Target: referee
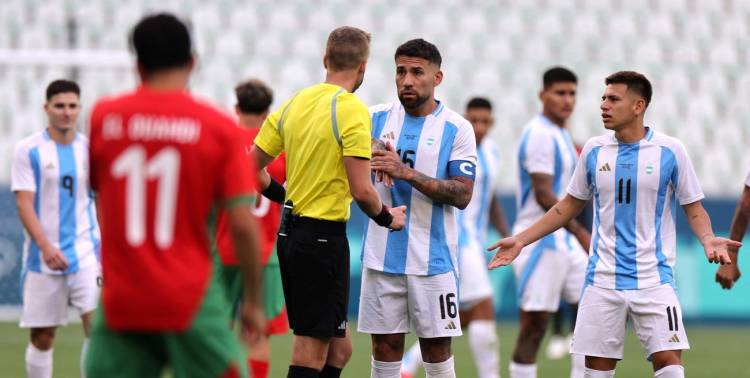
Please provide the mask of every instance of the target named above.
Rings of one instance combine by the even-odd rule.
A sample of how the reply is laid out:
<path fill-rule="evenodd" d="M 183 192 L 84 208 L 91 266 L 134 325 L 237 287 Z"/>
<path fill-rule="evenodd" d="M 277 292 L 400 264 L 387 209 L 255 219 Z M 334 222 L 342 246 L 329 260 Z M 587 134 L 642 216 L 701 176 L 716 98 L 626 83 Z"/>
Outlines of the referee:
<path fill-rule="evenodd" d="M 352 196 L 360 208 L 380 226 L 396 230 L 402 228 L 405 222 L 405 207 L 389 208 L 383 205 L 371 181 L 369 160 L 371 156 L 371 122 L 368 107 L 352 93 L 362 84 L 369 52 L 370 34 L 353 27 L 339 27 L 329 34 L 323 63 L 327 72 L 325 82 L 301 90 L 267 118 L 255 140 L 254 154 L 261 170 L 282 152 L 286 153 L 287 169 L 286 203 L 278 240 L 278 254 L 289 321 L 295 335 L 291 362 L 287 377 L 338 377 L 351 354 L 351 341 L 347 332 L 347 316 L 349 281 L 349 251 L 346 228 Z M 278 184 L 272 184 L 266 191 L 283 190 Z"/>

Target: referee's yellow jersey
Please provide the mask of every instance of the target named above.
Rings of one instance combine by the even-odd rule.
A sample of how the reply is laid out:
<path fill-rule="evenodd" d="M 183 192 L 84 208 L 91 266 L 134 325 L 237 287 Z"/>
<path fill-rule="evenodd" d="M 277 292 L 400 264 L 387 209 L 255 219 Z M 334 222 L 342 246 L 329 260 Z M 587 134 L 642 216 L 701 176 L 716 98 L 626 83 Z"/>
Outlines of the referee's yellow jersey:
<path fill-rule="evenodd" d="M 304 89 L 285 102 L 280 108 L 268 116 L 255 140 L 255 145 L 271 156 L 278 156 L 283 150 L 286 155 L 287 200 L 293 201 L 295 214 L 306 217 L 336 221 L 348 221 L 350 214 L 349 207 L 352 199 L 343 161 L 344 156 L 371 159 L 371 119 L 367 106 L 353 94 L 336 85 L 322 83 Z"/>

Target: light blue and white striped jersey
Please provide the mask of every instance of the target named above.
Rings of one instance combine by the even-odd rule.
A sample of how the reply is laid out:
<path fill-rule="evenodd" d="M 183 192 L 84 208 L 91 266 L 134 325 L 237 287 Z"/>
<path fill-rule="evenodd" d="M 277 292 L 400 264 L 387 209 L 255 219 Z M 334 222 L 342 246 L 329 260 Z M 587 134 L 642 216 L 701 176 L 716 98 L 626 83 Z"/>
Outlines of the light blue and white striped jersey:
<path fill-rule="evenodd" d="M 489 223 L 490 206 L 497 189 L 496 180 L 499 172 L 500 154 L 496 144 L 488 138 L 484 138 L 482 142 L 477 148 L 477 164 L 472 199 L 466 208 L 462 210 L 457 210 L 459 233 L 459 247 L 463 248 L 469 245 L 473 245 L 483 249 L 486 245 Z M 481 253 L 485 254 L 482 249 Z"/>
<path fill-rule="evenodd" d="M 585 146 L 568 189 L 569 194 L 580 199 L 594 198 L 594 221 L 589 261 L 586 276 L 586 284 L 609 289 L 643 289 L 674 282 L 673 269 L 676 257 L 675 244 L 676 240 L 675 223 L 677 204 L 684 205 L 701 200 L 704 196 L 692 165 L 683 144 L 677 139 L 649 129 L 644 139 L 632 144 L 618 143 L 613 133 L 593 138 Z"/>
<path fill-rule="evenodd" d="M 88 138 L 78 132 L 74 141 L 71 145 L 58 144 L 52 140 L 46 129 L 18 142 L 15 148 L 11 173 L 11 191 L 35 191 L 34 208 L 47 240 L 64 253 L 69 265 L 66 271 L 57 271 L 49 269 L 44 262 L 38 247 L 24 229 L 25 238 L 23 256 L 23 270 L 52 274 L 69 274 L 98 263 L 100 233 L 96 217 L 93 195 L 89 183 Z"/>
<path fill-rule="evenodd" d="M 407 205 L 405 229 L 394 232 L 378 226 L 370 219 L 366 225 L 362 257 L 364 266 L 376 270 L 395 274 L 432 275 L 456 271 L 458 238 L 454 207 L 435 202 L 402 180 L 395 180 L 394 186 L 389 188 L 377 182 L 375 186 L 383 202 L 390 206 Z M 440 103 L 432 114 L 422 117 L 414 117 L 407 114 L 399 101 L 372 107 L 372 136 L 395 146 L 402 161 L 425 175 L 443 180 L 450 177 L 465 176 L 473 179 L 477 159 L 474 133 L 471 124 L 460 115 Z"/>
<path fill-rule="evenodd" d="M 559 127 L 542 115 L 538 114 L 525 127 L 521 136 L 518 149 L 518 165 L 519 179 L 516 196 L 517 210 L 517 216 L 513 229 L 513 235 L 531 226 L 543 216 L 546 212 L 535 199 L 531 179 L 531 174 L 545 174 L 553 177 L 553 191 L 559 200 L 564 197 L 569 182 L 576 164 L 577 154 L 570 135 L 567 129 Z M 572 238 L 568 231 L 562 228 L 553 233 L 553 238 L 547 238 L 545 244 L 548 248 L 557 249 L 569 249 Z"/>

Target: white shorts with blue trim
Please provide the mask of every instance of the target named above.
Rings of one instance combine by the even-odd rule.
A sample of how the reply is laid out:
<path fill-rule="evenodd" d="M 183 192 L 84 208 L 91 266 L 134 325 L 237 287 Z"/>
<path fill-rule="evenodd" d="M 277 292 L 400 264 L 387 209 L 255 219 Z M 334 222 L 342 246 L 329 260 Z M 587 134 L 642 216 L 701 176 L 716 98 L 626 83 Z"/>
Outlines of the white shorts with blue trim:
<path fill-rule="evenodd" d="M 674 288 L 669 283 L 651 288 L 634 290 L 625 290 L 605 289 L 589 285 L 584 290 L 579 306 L 577 320 L 572 342 L 572 353 L 590 356 L 617 359 L 623 359 L 626 324 L 628 318 L 632 319 L 635 331 L 648 359 L 655 352 L 670 350 L 684 350 L 690 348 L 682 319 L 682 311 Z"/>
<path fill-rule="evenodd" d="M 543 311 L 548 312 L 557 312 L 561 299 L 573 305 L 579 301 L 584 281 L 588 258 L 581 248 L 572 247 L 556 248 L 545 243 L 548 239 L 543 239 L 525 247 L 521 253 L 512 264 L 516 279 L 516 286 L 519 305 L 520 309 L 527 312 Z"/>
<path fill-rule="evenodd" d="M 101 282 L 101 274 L 99 265 L 95 264 L 84 268 L 75 273 L 64 275 L 49 274 L 26 271 L 23 278 L 23 303 L 20 327 L 27 328 L 36 328 L 60 326 L 68 323 L 68 305 L 72 306 L 81 315 L 91 312 L 96 308 L 99 298 Z"/>
<path fill-rule="evenodd" d="M 486 251 L 478 244 L 474 242 L 469 242 L 466 246 L 460 247 L 459 256 L 459 293 L 461 310 L 469 310 L 481 301 L 493 297 L 493 290 L 490 280 L 487 266 L 488 262 L 485 257 Z"/>
<path fill-rule="evenodd" d="M 457 276 L 452 272 L 428 276 L 390 274 L 364 267 L 363 271 L 358 320 L 358 331 L 371 334 L 390 334 L 414 332 L 419 338 L 456 337 L 462 335 L 458 307 Z"/>

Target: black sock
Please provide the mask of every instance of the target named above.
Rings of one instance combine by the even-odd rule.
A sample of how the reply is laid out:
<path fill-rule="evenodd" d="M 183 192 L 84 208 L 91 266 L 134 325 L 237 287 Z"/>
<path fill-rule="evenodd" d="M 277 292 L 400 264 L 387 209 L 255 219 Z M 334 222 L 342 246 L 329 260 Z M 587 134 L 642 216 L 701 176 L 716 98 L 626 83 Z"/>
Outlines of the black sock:
<path fill-rule="evenodd" d="M 312 368 L 294 365 L 290 365 L 289 368 L 287 378 L 319 378 L 319 374 L 318 370 Z"/>
<path fill-rule="evenodd" d="M 339 378 L 341 374 L 342 370 L 342 369 L 326 364 L 323 369 L 320 373 L 319 377 L 322 378 Z"/>

